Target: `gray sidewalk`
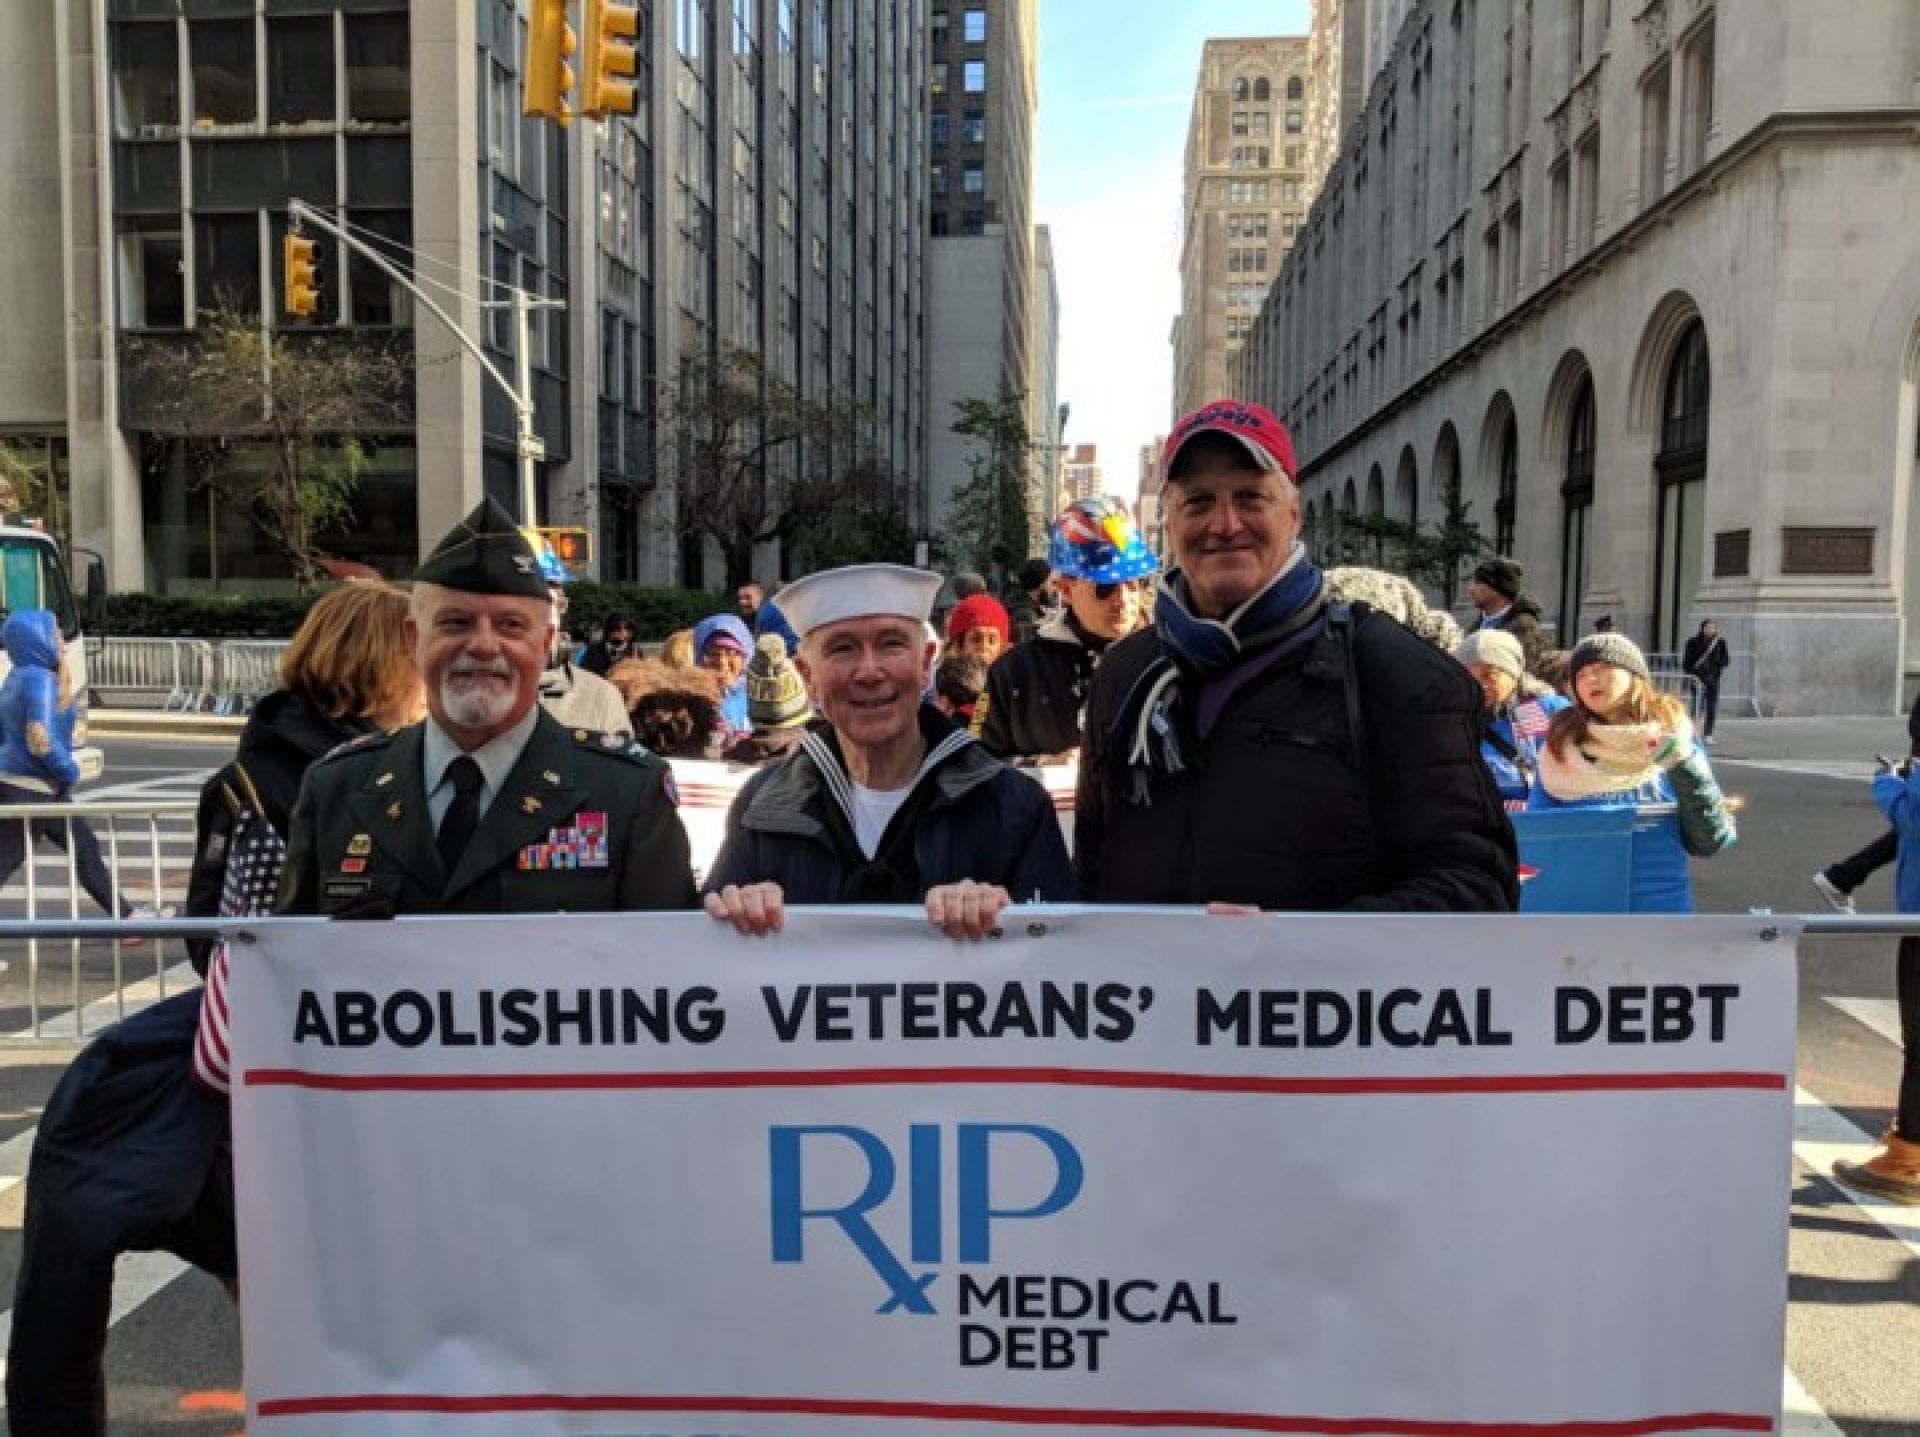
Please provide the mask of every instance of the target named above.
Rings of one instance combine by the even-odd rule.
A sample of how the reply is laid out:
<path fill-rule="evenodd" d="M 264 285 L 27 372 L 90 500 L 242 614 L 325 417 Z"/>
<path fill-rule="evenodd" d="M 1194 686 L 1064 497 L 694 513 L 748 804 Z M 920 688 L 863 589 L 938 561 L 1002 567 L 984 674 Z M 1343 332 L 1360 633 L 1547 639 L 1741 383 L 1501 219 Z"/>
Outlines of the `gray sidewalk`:
<path fill-rule="evenodd" d="M 1747 719 L 1722 718 L 1716 726 L 1714 758 L 1766 760 L 1856 760 L 1869 765 L 1877 754 L 1900 760 L 1908 754 L 1908 737 L 1904 715 Z"/>

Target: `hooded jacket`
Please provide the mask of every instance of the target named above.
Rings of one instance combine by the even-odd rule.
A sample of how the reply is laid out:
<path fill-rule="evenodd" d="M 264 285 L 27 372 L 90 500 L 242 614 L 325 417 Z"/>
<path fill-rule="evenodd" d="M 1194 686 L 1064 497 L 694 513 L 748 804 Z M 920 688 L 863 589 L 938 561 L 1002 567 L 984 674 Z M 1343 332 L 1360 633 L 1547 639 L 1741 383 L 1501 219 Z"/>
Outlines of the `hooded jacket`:
<path fill-rule="evenodd" d="M 635 626 L 629 615 L 619 610 L 608 613 L 602 627 L 602 637 L 588 644 L 580 661 L 580 667 L 592 674 L 604 677 L 615 664 L 625 660 L 643 656 L 637 636 L 617 651 L 611 647 L 604 635 L 610 630 L 624 627 L 634 632 Z"/>
<path fill-rule="evenodd" d="M 1065 901 L 1073 896 L 1071 867 L 1052 802 L 1043 787 L 1000 762 L 932 709 L 922 706 L 918 716 L 928 753 L 908 799 L 896 814 L 871 859 L 857 846 L 845 795 L 849 782 L 835 734 L 824 722 L 811 727 L 798 753 L 756 774 L 739 792 L 728 814 L 725 839 L 707 879 L 706 890 L 771 880 L 782 885 L 787 904 L 919 902 L 930 888 L 967 879 L 1004 886 L 1016 901 Z"/>
<path fill-rule="evenodd" d="M 69 746 L 71 721 L 61 705 L 59 666 L 59 636 L 54 616 L 45 609 L 15 610 L 0 628 L 0 636 L 13 666 L 0 689 L 0 783 L 38 795 L 62 797 L 79 781 L 80 771 Z"/>

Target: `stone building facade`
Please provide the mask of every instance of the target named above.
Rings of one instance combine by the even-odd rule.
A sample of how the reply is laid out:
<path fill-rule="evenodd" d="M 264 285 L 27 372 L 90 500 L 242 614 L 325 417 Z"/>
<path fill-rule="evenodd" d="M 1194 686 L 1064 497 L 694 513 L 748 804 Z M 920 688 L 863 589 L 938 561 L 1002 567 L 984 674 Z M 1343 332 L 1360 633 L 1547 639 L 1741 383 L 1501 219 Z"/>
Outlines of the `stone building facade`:
<path fill-rule="evenodd" d="M 1229 359 L 1239 348 L 1308 211 L 1313 196 L 1308 169 L 1307 120 L 1309 105 L 1306 37 L 1209 39 L 1204 47 L 1186 144 L 1181 265 L 1181 310 L 1173 329 L 1175 418 L 1226 392 Z"/>
<path fill-rule="evenodd" d="M 1239 391 L 1276 409 L 1296 432 L 1311 533 L 1321 547 L 1338 546 L 1339 514 L 1370 510 L 1424 523 L 1462 505 L 1495 549 L 1515 555 L 1563 640 L 1604 612 L 1652 651 L 1676 649 L 1705 616 L 1720 621 L 1760 707 L 1779 714 L 1892 710 L 1920 652 L 1920 517 L 1912 490 L 1920 425 L 1920 173 L 1914 76 L 1920 65 L 1920 9 L 1904 0 L 1831 0 L 1816 7 L 1733 0 L 1422 0 L 1410 12 L 1241 357 Z"/>

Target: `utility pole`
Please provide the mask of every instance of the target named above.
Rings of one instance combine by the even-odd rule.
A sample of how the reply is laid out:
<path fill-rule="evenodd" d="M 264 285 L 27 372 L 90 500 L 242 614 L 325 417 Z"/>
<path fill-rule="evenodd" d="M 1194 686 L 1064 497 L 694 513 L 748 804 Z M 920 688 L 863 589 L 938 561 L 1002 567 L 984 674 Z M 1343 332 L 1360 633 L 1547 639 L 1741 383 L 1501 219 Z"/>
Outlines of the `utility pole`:
<path fill-rule="evenodd" d="M 439 319 L 479 363 L 485 376 L 499 386 L 514 406 L 522 525 L 537 527 L 535 465 L 546 453 L 543 441 L 535 430 L 530 345 L 530 319 L 533 309 L 565 310 L 565 300 L 539 297 L 513 287 L 510 300 L 480 301 L 482 310 L 510 308 L 515 312 L 516 382 L 509 381 L 474 338 L 466 333 L 449 313 L 377 249 L 354 236 L 343 225 L 296 198 L 287 206 L 291 224 L 309 224 L 329 235 L 344 248 L 356 252 L 409 292 L 424 309 Z"/>

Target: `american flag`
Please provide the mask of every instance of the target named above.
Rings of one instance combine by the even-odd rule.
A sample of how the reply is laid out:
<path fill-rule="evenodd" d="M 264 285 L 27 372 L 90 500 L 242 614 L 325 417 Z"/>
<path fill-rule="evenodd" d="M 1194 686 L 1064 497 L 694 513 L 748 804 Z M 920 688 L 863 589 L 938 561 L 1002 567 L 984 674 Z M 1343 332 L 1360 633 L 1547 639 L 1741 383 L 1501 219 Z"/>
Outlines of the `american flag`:
<path fill-rule="evenodd" d="M 1550 727 L 1551 717 L 1539 703 L 1525 702 L 1516 707 L 1513 714 L 1513 729 L 1517 739 L 1538 739 L 1544 736 Z"/>
<path fill-rule="evenodd" d="M 271 912 L 287 850 L 285 842 L 257 808 L 244 807 L 238 812 L 230 838 L 219 913 L 223 919 L 256 916 Z M 216 947 L 209 971 L 195 1043 L 193 1069 L 195 1077 L 206 1087 L 225 1096 L 230 1094 L 229 1012 L 228 1008 L 229 948 L 224 940 Z"/>

